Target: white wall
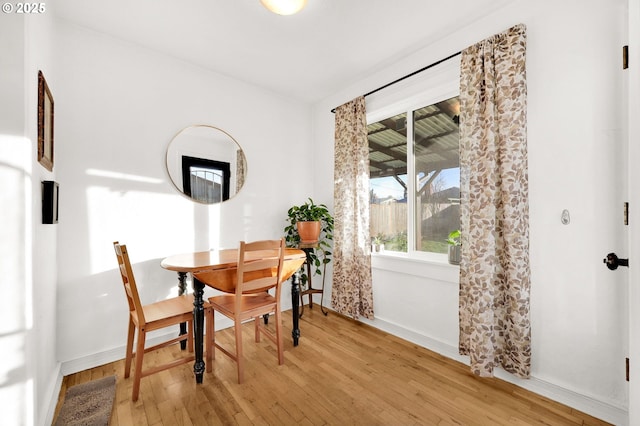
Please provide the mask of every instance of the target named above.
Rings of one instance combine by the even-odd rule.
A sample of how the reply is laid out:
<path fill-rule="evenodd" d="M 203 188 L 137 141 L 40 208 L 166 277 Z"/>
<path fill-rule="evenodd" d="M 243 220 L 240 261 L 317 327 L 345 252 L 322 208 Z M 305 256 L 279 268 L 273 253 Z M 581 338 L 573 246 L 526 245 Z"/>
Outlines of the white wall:
<path fill-rule="evenodd" d="M 32 193 L 31 202 L 33 230 L 31 237 L 32 247 L 32 257 L 27 261 L 32 273 L 32 292 L 29 292 L 29 286 L 25 286 L 26 293 L 32 301 L 32 312 L 26 311 L 32 315 L 32 339 L 27 347 L 27 363 L 34 362 L 35 423 L 39 424 L 45 422 L 51 397 L 57 398 L 59 374 L 59 363 L 55 356 L 57 344 L 55 322 L 57 300 L 56 296 L 57 262 L 55 247 L 58 236 L 56 225 L 42 224 L 41 180 L 56 180 L 58 168 L 54 162 L 53 172 L 49 172 L 37 162 L 37 71 L 42 70 L 52 92 L 56 86 L 58 74 L 54 61 L 55 47 L 52 42 L 53 22 L 51 13 L 27 18 L 26 70 L 25 81 L 27 135 L 33 141 L 31 157 L 33 162 L 32 177 Z M 55 91 L 53 91 L 54 108 L 57 108 Z M 54 144 L 58 141 L 54 137 Z"/>
<path fill-rule="evenodd" d="M 22 289 L 31 283 L 27 263 L 27 252 L 32 248 L 27 236 L 31 228 L 31 202 L 27 194 L 31 193 L 32 142 L 25 133 L 25 68 L 24 64 L 25 24 L 24 19 L 13 19 L 0 27 L 0 68 L 10 70 L 0 76 L 0 90 L 4 98 L 0 105 L 0 186 L 0 204 L 14 208 L 0 210 L 0 239 L 5 243 L 1 245 L 0 267 L 7 283 L 15 283 L 15 285 L 2 285 L 2 292 L 8 292 L 8 297 L 3 299 L 0 311 L 2 330 L 0 334 L 0 348 L 7 357 L 1 368 L 0 403 L 1 408 L 14 407 L 8 411 L 7 418 L 16 423 L 26 416 L 33 401 L 33 384 L 34 369 L 33 364 L 27 365 L 26 352 L 30 335 L 27 325 L 26 307 L 31 305 L 31 301 Z M 7 303 L 12 298 L 14 303 Z"/>
<path fill-rule="evenodd" d="M 626 3 L 621 0 L 578 0 L 526 2 L 516 0 L 509 6 L 425 48 L 384 70 L 361 80 L 315 105 L 313 109 L 314 149 L 319 159 L 315 166 L 314 195 L 317 201 L 332 206 L 333 120 L 332 108 L 519 23 L 526 23 L 528 35 L 527 65 L 530 204 L 530 237 L 532 280 L 531 309 L 532 331 L 532 380 L 518 381 L 505 373 L 500 376 L 616 424 L 626 424 L 627 394 L 623 362 L 627 354 L 626 270 L 611 272 L 601 262 L 607 253 L 614 251 L 624 257 L 627 252 L 621 208 L 627 192 L 623 78 L 620 53 L 626 37 Z M 447 265 L 440 266 L 374 257 L 373 266 L 375 320 L 371 324 L 403 336 L 456 359 L 465 360 L 457 355 L 457 269 Z M 572 222 L 565 226 L 559 220 L 564 208 L 570 210 Z M 325 300 L 331 300 L 329 288 Z"/>
<path fill-rule="evenodd" d="M 289 205 L 303 201 L 311 192 L 310 160 L 306 159 L 310 144 L 310 107 L 134 45 L 59 21 L 56 36 L 58 80 L 56 86 L 56 166 L 60 189 L 60 222 L 58 226 L 58 356 L 65 374 L 124 357 L 126 338 L 127 308 L 112 246 L 114 240 L 127 244 L 144 303 L 161 299 L 177 292 L 177 274 L 160 268 L 160 262 L 165 256 L 196 250 L 237 246 L 239 240 L 281 237 Z M 169 179 L 165 166 L 165 152 L 173 136 L 181 129 L 191 124 L 208 124 L 225 130 L 242 146 L 247 159 L 247 174 L 244 186 L 238 195 L 221 205 L 207 206 L 194 203 L 177 192 Z"/>
<path fill-rule="evenodd" d="M 35 16 L 3 14 L 0 30 L 0 56 L 2 105 L 0 109 L 0 206 L 1 269 L 4 283 L 2 287 L 0 346 L 3 356 L 0 378 L 0 407 L 3 413 L 3 421 L 9 424 L 44 424 L 50 407 L 51 399 L 57 391 L 56 386 L 59 370 L 55 355 L 56 259 L 55 254 L 56 226 L 41 224 L 41 181 L 55 179 L 55 167 L 53 174 L 37 163 L 37 102 L 38 70 L 42 70 L 49 84 L 56 83 L 56 73 L 52 61 L 53 47 L 50 43 L 52 20 L 50 15 Z"/>

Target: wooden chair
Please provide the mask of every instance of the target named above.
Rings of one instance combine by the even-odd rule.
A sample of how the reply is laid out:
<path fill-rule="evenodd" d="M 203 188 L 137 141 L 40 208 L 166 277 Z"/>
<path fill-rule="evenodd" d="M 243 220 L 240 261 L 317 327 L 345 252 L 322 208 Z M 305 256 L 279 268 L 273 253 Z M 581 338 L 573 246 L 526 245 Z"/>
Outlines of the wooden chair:
<path fill-rule="evenodd" d="M 242 344 L 242 323 L 250 318 L 254 320 L 255 341 L 260 343 L 260 337 L 262 333 L 275 343 L 277 347 L 279 365 L 284 364 L 284 355 L 282 335 L 281 301 L 282 271 L 285 247 L 285 240 L 266 240 L 247 243 L 241 241 L 239 246 L 237 268 L 237 280 L 234 294 L 226 294 L 208 298 L 211 306 L 210 315 L 207 319 L 206 347 L 207 371 L 211 371 L 212 360 L 215 356 L 215 347 L 237 362 L 238 383 L 242 383 L 244 379 L 244 368 Z M 215 341 L 214 320 L 215 310 L 234 321 L 235 341 L 235 353 L 231 350 L 225 348 Z M 275 334 L 261 321 L 263 315 L 275 313 Z M 275 295 L 268 294 L 268 289 L 275 289 Z"/>
<path fill-rule="evenodd" d="M 129 321 L 125 363 L 125 378 L 129 377 L 133 358 L 135 358 L 134 379 L 132 394 L 132 400 L 137 401 L 139 395 L 140 383 L 141 378 L 183 364 L 194 361 L 193 348 L 193 295 L 184 295 L 142 306 L 126 246 L 114 241 L 114 246 L 129 308 Z M 153 366 L 143 371 L 143 358 L 145 353 L 185 340 L 190 354 L 165 364 Z M 145 348 L 146 333 L 156 330 L 177 325 L 184 322 L 188 323 L 187 334 L 176 337 L 151 347 Z M 134 338 L 137 331 L 136 351 L 134 351 Z M 205 315 L 209 308 L 205 305 Z"/>

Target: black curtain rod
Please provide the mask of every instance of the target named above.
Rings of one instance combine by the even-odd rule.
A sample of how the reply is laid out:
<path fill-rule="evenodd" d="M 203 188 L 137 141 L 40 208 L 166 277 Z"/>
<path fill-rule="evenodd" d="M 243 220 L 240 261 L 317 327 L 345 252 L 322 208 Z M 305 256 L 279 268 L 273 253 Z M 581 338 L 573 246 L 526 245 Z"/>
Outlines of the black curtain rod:
<path fill-rule="evenodd" d="M 388 87 L 417 74 L 429 69 L 457 56 L 461 54 L 461 51 L 453 54 L 445 58 L 439 60 L 433 63 L 413 72 L 375 89 L 363 95 L 365 97 L 366 97 Z M 337 108 L 333 108 L 330 112 L 335 113 L 336 109 Z"/>

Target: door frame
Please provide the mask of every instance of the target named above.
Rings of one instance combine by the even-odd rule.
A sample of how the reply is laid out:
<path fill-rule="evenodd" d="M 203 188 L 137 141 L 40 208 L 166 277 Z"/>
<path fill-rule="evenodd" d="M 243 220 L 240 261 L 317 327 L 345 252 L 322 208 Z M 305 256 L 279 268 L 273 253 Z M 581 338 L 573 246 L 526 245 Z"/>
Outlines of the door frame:
<path fill-rule="evenodd" d="M 640 164 L 640 0 L 628 0 L 628 30 L 629 66 L 627 70 L 627 137 L 629 165 L 628 169 L 629 227 L 629 271 L 628 290 L 629 334 L 628 338 L 629 350 L 629 372 L 628 425 L 640 425 L 640 190 L 640 168 L 630 166 L 634 164 Z"/>

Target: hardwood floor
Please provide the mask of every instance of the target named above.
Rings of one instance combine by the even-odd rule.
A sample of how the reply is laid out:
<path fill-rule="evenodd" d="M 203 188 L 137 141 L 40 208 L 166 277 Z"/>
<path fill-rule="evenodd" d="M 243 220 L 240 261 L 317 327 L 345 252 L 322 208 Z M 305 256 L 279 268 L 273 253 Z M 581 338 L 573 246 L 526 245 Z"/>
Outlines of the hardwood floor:
<path fill-rule="evenodd" d="M 123 379 L 124 362 L 120 361 L 64 377 L 56 414 L 60 408 L 67 387 L 109 375 L 117 375 L 117 388 L 111 426 L 147 425 L 403 425 L 603 425 L 607 423 L 497 379 L 481 379 L 471 374 L 466 366 L 396 337 L 332 312 L 325 318 L 317 307 L 312 310 L 306 308 L 300 324 L 302 334 L 299 347 L 293 347 L 290 336 L 291 311 L 285 312 L 285 365 L 278 366 L 275 346 L 267 339 L 254 343 L 252 325 L 244 325 L 245 383 L 238 386 L 235 364 L 220 352 L 216 352 L 213 373 L 205 374 L 203 384 L 196 386 L 191 365 L 183 365 L 142 379 L 140 398 L 135 404 L 131 400 L 132 379 Z M 144 363 L 157 363 L 174 357 L 179 351 L 178 345 L 147 354 Z M 232 328 L 217 333 L 216 338 L 228 344 L 233 343 Z"/>

